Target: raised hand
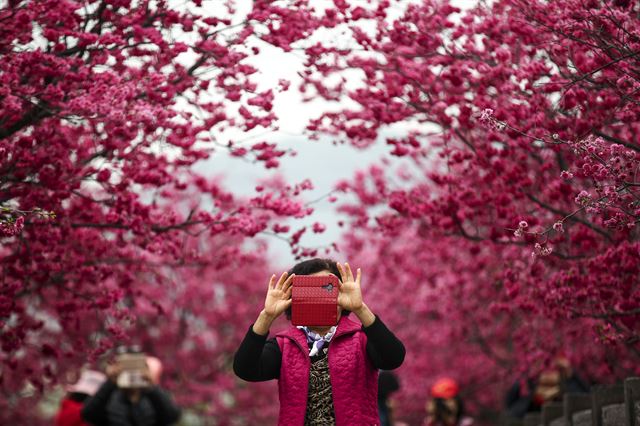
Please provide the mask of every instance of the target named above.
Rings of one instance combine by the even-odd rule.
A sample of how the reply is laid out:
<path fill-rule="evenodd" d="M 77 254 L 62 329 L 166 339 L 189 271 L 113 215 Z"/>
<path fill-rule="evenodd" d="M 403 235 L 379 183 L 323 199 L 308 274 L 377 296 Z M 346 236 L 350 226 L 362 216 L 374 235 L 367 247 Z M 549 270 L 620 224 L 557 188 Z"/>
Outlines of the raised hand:
<path fill-rule="evenodd" d="M 340 273 L 342 284 L 340 285 L 338 299 L 338 305 L 343 309 L 355 312 L 361 309 L 364 306 L 361 289 L 361 271 L 358 267 L 356 277 L 354 278 L 350 265 L 347 263 L 343 266 L 339 263 L 336 264 Z"/>
<path fill-rule="evenodd" d="M 291 295 L 292 291 L 292 282 L 293 274 L 289 276 L 285 271 L 276 282 L 276 274 L 272 275 L 269 284 L 264 306 L 264 311 L 266 315 L 275 319 L 284 312 L 292 303 Z"/>
<path fill-rule="evenodd" d="M 110 362 L 112 363 L 107 364 L 105 373 L 108 379 L 114 383 L 118 382 L 117 381 L 118 376 L 122 373 L 123 369 L 121 364 L 116 361 Z"/>

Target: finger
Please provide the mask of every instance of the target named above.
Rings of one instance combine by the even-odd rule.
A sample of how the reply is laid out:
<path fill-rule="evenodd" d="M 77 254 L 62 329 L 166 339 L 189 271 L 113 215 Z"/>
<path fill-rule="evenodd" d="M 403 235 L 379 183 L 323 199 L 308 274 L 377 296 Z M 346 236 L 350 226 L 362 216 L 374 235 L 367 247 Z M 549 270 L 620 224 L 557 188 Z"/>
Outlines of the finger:
<path fill-rule="evenodd" d="M 340 281 L 344 282 L 346 279 L 345 272 L 341 264 L 339 263 L 337 263 L 337 267 L 340 274 Z"/>
<path fill-rule="evenodd" d="M 273 274 L 270 279 L 269 284 L 269 289 L 273 289 L 274 288 L 275 280 L 276 275 L 274 274 Z"/>
<path fill-rule="evenodd" d="M 361 284 L 361 269 L 359 268 L 357 270 L 356 283 L 359 287 Z"/>
<path fill-rule="evenodd" d="M 283 285 L 283 290 L 286 291 L 290 288 L 291 288 L 292 284 L 293 276 L 294 278 L 295 274 L 291 274 L 286 280 Z"/>
<path fill-rule="evenodd" d="M 286 300 L 291 299 L 292 294 L 292 290 L 293 288 L 291 285 L 284 293 L 284 299 Z"/>
<path fill-rule="evenodd" d="M 286 273 L 288 272 L 283 272 L 278 281 L 276 285 L 277 290 L 278 289 L 282 289 L 284 283 L 288 274 Z"/>
<path fill-rule="evenodd" d="M 352 281 L 354 280 L 352 272 L 350 266 L 346 261 L 345 264 L 347 276 L 348 281 Z"/>

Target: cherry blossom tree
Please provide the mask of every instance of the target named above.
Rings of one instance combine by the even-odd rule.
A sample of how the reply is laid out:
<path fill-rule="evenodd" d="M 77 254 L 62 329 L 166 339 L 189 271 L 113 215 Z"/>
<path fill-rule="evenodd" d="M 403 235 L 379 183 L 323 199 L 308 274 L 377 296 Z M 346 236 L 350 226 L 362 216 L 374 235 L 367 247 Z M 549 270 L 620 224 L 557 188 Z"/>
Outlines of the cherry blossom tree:
<path fill-rule="evenodd" d="M 465 12 L 439 0 L 410 3 L 398 17 L 393 2 L 380 1 L 368 7 L 336 2 L 333 12 L 343 17 L 352 44 L 325 42 L 306 48 L 309 68 L 302 89 L 311 97 L 349 101 L 353 106 L 325 113 L 309 124 L 310 132 L 332 134 L 339 140 L 364 148 L 385 138 L 391 156 L 379 166 L 360 173 L 340 187 L 356 196 L 354 202 L 341 207 L 349 217 L 347 256 L 361 261 L 377 288 L 371 289 L 389 322 L 399 328 L 412 353 L 402 374 L 407 381 L 405 414 L 413 420 L 419 419 L 429 382 L 446 372 L 459 378 L 473 404 L 499 407 L 501 393 L 524 372 L 531 374 L 562 352 L 591 380 L 611 381 L 637 372 L 639 303 L 638 172 L 640 157 L 638 140 L 638 9 L 631 2 L 526 2 L 514 0 L 483 3 Z M 385 137 L 385 130 L 398 123 L 411 123 L 403 136 Z M 355 72 L 361 85 L 346 88 Z"/>
<path fill-rule="evenodd" d="M 228 363 L 260 301 L 263 270 L 271 268 L 255 236 L 270 232 L 288 240 L 299 258 L 319 254 L 299 245 L 306 228 L 293 229 L 283 220 L 312 214 L 299 196 L 312 182 L 266 184 L 246 199 L 229 192 L 221 182 L 196 175 L 191 166 L 224 150 L 272 170 L 287 153 L 270 141 L 243 145 L 220 137 L 226 129 L 277 128 L 272 106 L 279 90 L 291 90 L 290 83 L 259 91 L 248 58 L 260 51 L 256 39 L 306 58 L 298 90 L 306 100 L 323 99 L 328 107 L 307 125 L 310 138 L 324 136 L 365 149 L 375 143 L 388 143 L 389 155 L 377 166 L 361 171 L 337 188 L 351 197 L 340 205 L 348 220 L 336 254 L 364 267 L 367 303 L 402 337 L 410 352 L 401 374 L 400 413 L 411 422 L 420 421 L 429 384 L 443 373 L 459 379 L 473 414 L 499 410 L 501 392 L 523 374 L 533 374 L 560 352 L 591 380 L 610 381 L 638 372 L 639 273 L 638 205 L 640 48 L 638 5 L 623 1 L 526 2 L 521 0 L 482 2 L 464 12 L 442 0 L 354 2 L 255 1 L 245 18 L 233 21 L 234 5 L 194 1 L 177 8 L 165 1 L 106 0 L 91 2 L 13 0 L 0 13 L 0 132 L 2 275 L 0 302 L 2 415 L 12 422 L 31 401 L 24 395 L 52 387 L 67 371 L 107 352 L 116 343 L 138 341 L 149 352 L 168 355 L 167 385 L 183 405 L 214 415 L 219 424 L 269 422 L 275 417 L 273 384 L 249 387 L 233 378 Z M 406 129 L 390 137 L 388 129 Z"/>
<path fill-rule="evenodd" d="M 179 7 L 166 1 L 55 1 L 11 1 L 0 10 L 0 191 L 2 254 L 0 381 L 2 422 L 25 422 L 25 416 L 36 416 L 32 401 L 86 363 L 97 365 L 115 345 L 137 342 L 166 360 L 168 385 L 180 402 L 204 412 L 219 411 L 248 398 L 230 391 L 237 385 L 228 366 L 233 347 L 246 331 L 244 322 L 230 319 L 257 305 L 254 295 L 261 294 L 269 263 L 262 258 L 265 248 L 252 238 L 266 232 L 288 235 L 283 219 L 304 217 L 311 212 L 297 196 L 311 184 L 268 185 L 246 198 L 227 192 L 220 181 L 194 174 L 192 165 L 224 151 L 270 169 L 286 153 L 267 142 L 239 145 L 220 136 L 230 127 L 246 131 L 273 128 L 272 90 L 258 92 L 252 76 L 256 70 L 243 61 L 254 53 L 246 42 L 263 17 L 256 15 L 232 25 L 233 3 L 215 7 L 198 0 Z"/>

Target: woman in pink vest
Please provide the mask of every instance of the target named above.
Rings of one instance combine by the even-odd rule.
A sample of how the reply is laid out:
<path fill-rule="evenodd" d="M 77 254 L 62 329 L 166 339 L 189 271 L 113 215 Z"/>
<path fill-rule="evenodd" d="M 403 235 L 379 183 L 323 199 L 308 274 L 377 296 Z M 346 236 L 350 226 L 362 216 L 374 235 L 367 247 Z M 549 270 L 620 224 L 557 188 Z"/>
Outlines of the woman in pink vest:
<path fill-rule="evenodd" d="M 249 329 L 234 359 L 234 371 L 238 377 L 248 381 L 262 381 L 278 379 L 280 403 L 279 426 L 308 426 L 325 425 L 348 426 L 366 426 L 379 425 L 377 402 L 377 377 L 379 369 L 391 370 L 400 366 L 405 358 L 405 347 L 363 301 L 361 290 L 361 272 L 359 268 L 355 279 L 348 263 L 343 266 L 329 259 L 313 259 L 296 264 L 288 273 L 284 272 L 276 282 L 275 274 L 271 277 L 264 308 Z M 290 317 L 292 275 L 324 275 L 333 274 L 341 278 L 338 300 L 339 320 L 336 327 L 293 327 L 267 340 L 271 323 L 284 312 Z M 357 317 L 358 322 L 349 319 L 351 312 Z"/>

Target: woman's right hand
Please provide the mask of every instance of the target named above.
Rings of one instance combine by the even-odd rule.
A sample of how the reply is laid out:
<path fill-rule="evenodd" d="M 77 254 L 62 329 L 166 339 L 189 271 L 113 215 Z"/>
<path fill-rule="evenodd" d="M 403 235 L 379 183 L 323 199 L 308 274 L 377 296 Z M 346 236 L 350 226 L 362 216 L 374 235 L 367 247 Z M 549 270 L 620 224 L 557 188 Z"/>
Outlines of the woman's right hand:
<path fill-rule="evenodd" d="M 275 281 L 276 275 L 274 274 L 270 280 L 266 297 L 264 307 L 254 324 L 252 328 L 255 333 L 261 335 L 268 335 L 270 326 L 275 319 L 291 306 L 292 301 L 291 297 L 292 289 L 292 283 L 293 273 L 290 277 L 285 271 L 280 277 L 277 282 Z"/>
<path fill-rule="evenodd" d="M 289 276 L 285 271 L 276 282 L 276 274 L 270 278 L 267 294 L 265 299 L 264 312 L 267 316 L 274 319 L 278 317 L 290 307 L 292 302 L 291 296 L 292 290 L 292 279 L 295 275 L 293 274 Z"/>

